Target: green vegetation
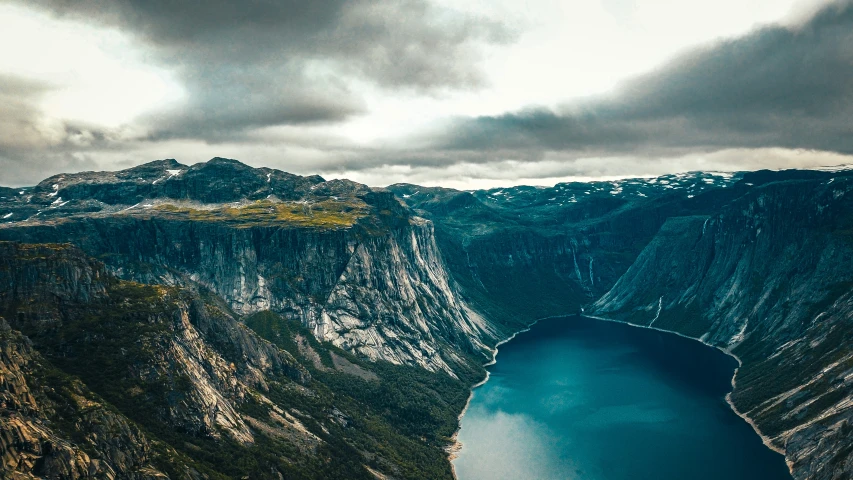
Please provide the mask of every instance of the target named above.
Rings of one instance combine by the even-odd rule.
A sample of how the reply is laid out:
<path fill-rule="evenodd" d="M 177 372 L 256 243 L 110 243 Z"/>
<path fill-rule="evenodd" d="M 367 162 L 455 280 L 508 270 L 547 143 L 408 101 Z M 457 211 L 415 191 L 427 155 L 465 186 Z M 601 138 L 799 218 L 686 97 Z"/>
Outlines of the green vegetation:
<path fill-rule="evenodd" d="M 314 228 L 344 228 L 353 226 L 358 220 L 369 214 L 369 206 L 360 199 L 351 199 L 341 200 L 327 199 L 320 201 L 307 203 L 303 202 L 276 202 L 269 200 L 258 200 L 250 204 L 238 206 L 228 206 L 210 209 L 200 209 L 170 204 L 162 204 L 150 209 L 160 215 L 195 221 L 224 222 L 238 228 L 246 228 L 256 226 L 281 225 Z"/>
<path fill-rule="evenodd" d="M 334 368 L 334 364 L 328 349 L 323 347 L 312 333 L 300 323 L 286 320 L 271 311 L 263 311 L 248 316 L 243 319 L 244 323 L 261 337 L 268 340 L 283 350 L 288 352 L 298 359 L 302 354 L 294 338 L 298 335 L 305 339 L 313 350 L 317 352 L 323 365 L 328 368 Z"/>
<path fill-rule="evenodd" d="M 272 407 L 297 419 L 319 440 L 310 445 L 297 438 L 272 434 L 261 428 L 253 428 L 254 444 L 239 443 L 222 430 L 216 439 L 197 422 L 194 381 L 170 353 L 181 329 L 181 316 L 186 306 L 201 301 L 205 312 L 219 325 L 226 325 L 224 316 L 237 317 L 220 301 L 203 291 L 200 295 L 175 287 L 145 285 L 103 277 L 106 296 L 81 304 L 70 302 L 41 304 L 38 295 L 29 301 L 0 305 L 0 315 L 17 320 L 14 326 L 33 340 L 33 345 L 57 368 L 40 373 L 38 377 L 64 398 L 74 382 L 90 390 L 103 406 L 128 418 L 151 440 L 152 464 L 174 478 L 184 478 L 188 467 L 214 479 L 237 478 L 277 478 L 278 472 L 291 479 L 373 479 L 364 465 L 398 479 L 448 479 L 453 477 L 445 449 L 457 425 L 457 416 L 467 400 L 470 385 L 483 378 L 479 360 L 469 358 L 471 367 L 459 366 L 460 379 L 414 367 L 367 362 L 329 344 L 319 342 L 304 326 L 267 311 L 244 318 L 245 326 L 295 357 L 313 376 L 304 386 L 283 375 L 265 373 L 266 390 L 253 392 L 234 404 L 241 414 L 274 426 Z M 63 409 L 56 411 L 56 426 L 73 441 L 84 441 L 79 425 L 81 414 L 66 400 Z M 239 353 L 225 336 L 204 340 L 228 361 L 239 361 Z M 363 377 L 335 369 L 334 354 L 370 374 Z M 43 262 L 42 255 L 57 255 L 35 247 L 23 254 L 17 260 Z M 310 358 L 309 351 L 320 358 L 317 364 Z M 67 260 L 77 265 L 77 255 Z"/>
<path fill-rule="evenodd" d="M 457 418 L 468 398 L 470 385 L 481 379 L 485 372 L 479 367 L 461 368 L 461 379 L 455 379 L 444 373 L 430 373 L 420 368 L 395 365 L 385 362 L 367 362 L 327 343 L 318 342 L 301 324 L 284 319 L 271 312 L 262 312 L 245 318 L 246 324 L 264 338 L 304 360 L 314 379 L 310 386 L 316 401 L 306 404 L 303 394 L 276 384 L 267 395 L 280 407 L 293 406 L 314 419 L 328 417 L 333 409 L 346 414 L 346 425 L 334 422 L 324 424 L 332 435 L 318 434 L 331 443 L 344 441 L 339 455 L 353 455 L 364 464 L 398 478 L 452 478 L 445 449 L 457 427 Z M 331 358 L 332 353 L 376 374 L 379 381 L 369 380 L 335 370 Z M 310 346 L 322 358 L 322 368 L 316 368 L 303 353 L 293 339 L 297 335 L 307 338 Z M 480 365 L 475 359 L 470 359 L 469 365 Z"/>

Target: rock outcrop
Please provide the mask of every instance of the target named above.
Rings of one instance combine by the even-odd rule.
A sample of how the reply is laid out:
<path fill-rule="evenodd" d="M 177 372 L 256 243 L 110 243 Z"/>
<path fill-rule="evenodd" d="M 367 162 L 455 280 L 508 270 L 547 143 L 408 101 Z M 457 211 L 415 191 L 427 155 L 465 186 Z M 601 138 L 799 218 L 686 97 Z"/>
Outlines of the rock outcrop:
<path fill-rule="evenodd" d="M 137 426 L 107 407 L 80 382 L 59 372 L 35 351 L 27 338 L 11 328 L 0 316 L 0 464 L 5 478 L 105 478 L 158 479 L 169 478 L 152 465 L 152 443 Z"/>
<path fill-rule="evenodd" d="M 0 241 L 0 316 L 10 322 L 0 321 L 0 387 L 0 455 L 5 469 L 20 478 L 211 478 L 249 474 L 258 478 L 372 478 L 369 469 L 402 478 L 448 478 L 451 474 L 442 447 L 455 425 L 456 413 L 464 404 L 467 386 L 476 371 L 465 363 L 463 350 L 447 348 L 458 360 L 453 372 L 465 381 L 415 367 L 373 365 L 334 347 L 331 342 L 320 344 L 302 324 L 267 311 L 241 319 L 225 300 L 206 290 L 138 283 L 113 277 L 107 266 L 68 244 L 27 244 Z"/>

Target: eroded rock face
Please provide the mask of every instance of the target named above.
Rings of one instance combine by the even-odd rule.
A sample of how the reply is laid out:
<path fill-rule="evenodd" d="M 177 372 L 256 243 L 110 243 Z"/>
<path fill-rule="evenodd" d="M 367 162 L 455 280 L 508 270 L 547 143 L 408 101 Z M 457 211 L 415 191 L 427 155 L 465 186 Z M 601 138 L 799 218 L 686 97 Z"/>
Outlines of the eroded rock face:
<path fill-rule="evenodd" d="M 372 372 L 372 363 L 316 341 L 305 327 L 267 311 L 249 319 L 253 329 L 238 320 L 226 301 L 211 293 L 121 280 L 111 275 L 105 266 L 71 245 L 0 243 L 0 315 L 13 321 L 0 324 L 0 456 L 6 469 L 21 478 L 167 478 L 206 478 L 204 474 L 251 475 L 258 478 L 371 478 L 363 465 L 366 448 L 376 468 L 407 478 L 450 478 L 450 470 L 441 447 L 449 431 L 446 423 L 463 404 L 466 384 L 442 373 L 434 376 L 418 368 L 383 365 Z M 417 379 L 402 407 L 379 398 L 383 393 L 400 396 L 399 387 L 390 384 L 404 375 Z M 402 427 L 387 418 L 422 408 L 423 417 Z M 415 448 L 430 461 L 414 468 L 400 457 Z M 313 367 L 322 380 L 313 377 L 294 355 Z M 302 344 L 290 353 L 284 349 L 301 338 Z M 418 432 L 416 440 L 404 427 Z M 84 278 L 91 288 L 80 289 Z M 300 353 L 310 349 L 315 358 Z M 447 400 L 437 392 L 450 392 Z"/>
<path fill-rule="evenodd" d="M 151 465 L 151 445 L 145 435 L 134 425 L 121 416 L 106 408 L 78 381 L 64 378 L 49 385 L 43 383 L 51 368 L 38 353 L 34 351 L 28 339 L 12 329 L 4 319 L 0 318 L 0 465 L 6 478 L 121 478 L 144 479 L 168 478 Z"/>
<path fill-rule="evenodd" d="M 85 256 L 80 250 L 68 245 L 31 245 L 0 242 L 0 286 L 0 310 L 13 320 L 14 327 L 24 331 L 59 364 L 71 371 L 84 373 L 91 368 L 100 368 L 99 361 L 110 362 L 104 374 L 127 388 L 127 396 L 147 395 L 163 420 L 174 427 L 196 435 L 218 437 L 223 432 L 242 443 L 252 443 L 255 439 L 235 407 L 251 389 L 264 389 L 267 377 L 282 376 L 304 383 L 311 377 L 289 354 L 254 336 L 225 311 L 202 301 L 190 293 L 173 288 L 147 286 L 120 281 L 109 275 L 104 265 Z"/>
<path fill-rule="evenodd" d="M 732 351 L 744 361 L 737 375 L 733 400 L 738 409 L 750 416 L 777 448 L 783 449 L 796 479 L 829 479 L 853 477 L 853 436 L 849 435 L 853 417 L 853 353 L 849 342 L 853 335 L 853 244 L 849 239 L 853 220 L 853 179 L 843 177 L 772 182 L 752 190 L 712 216 L 670 219 L 613 289 L 594 304 L 599 315 L 676 331 Z"/>
<path fill-rule="evenodd" d="M 358 244 L 322 307 L 318 309 L 319 320 L 309 322 L 318 337 L 373 359 L 380 359 L 402 364 L 416 364 L 433 371 L 442 370 L 453 373 L 452 364 L 463 361 L 453 352 L 458 349 L 475 355 L 488 349 L 485 343 L 496 335 L 491 326 L 478 314 L 470 310 L 459 298 L 436 245 L 432 224 L 423 221 L 408 228 L 394 231 L 389 237 L 373 238 Z"/>
<path fill-rule="evenodd" d="M 54 195 L 80 202 L 99 201 L 105 206 L 98 213 L 77 212 L 58 221 L 56 216 L 5 224 L 0 237 L 31 242 L 72 242 L 91 255 L 104 259 L 111 273 L 133 281 L 210 289 L 241 316 L 269 309 L 309 327 L 317 337 L 370 358 L 444 371 L 454 376 L 454 366 L 463 361 L 458 352 L 484 357 L 498 335 L 484 320 L 460 299 L 458 287 L 449 275 L 436 243 L 432 223 L 416 217 L 389 192 L 342 180 L 324 181 L 318 177 L 300 177 L 266 169 L 254 169 L 235 161 L 216 159 L 187 168 L 164 160 L 121 172 L 79 174 L 45 180 L 34 190 L 33 197 Z M 189 199 L 197 203 L 179 207 L 163 204 L 174 199 Z M 239 200 L 239 205 L 208 203 Z"/>

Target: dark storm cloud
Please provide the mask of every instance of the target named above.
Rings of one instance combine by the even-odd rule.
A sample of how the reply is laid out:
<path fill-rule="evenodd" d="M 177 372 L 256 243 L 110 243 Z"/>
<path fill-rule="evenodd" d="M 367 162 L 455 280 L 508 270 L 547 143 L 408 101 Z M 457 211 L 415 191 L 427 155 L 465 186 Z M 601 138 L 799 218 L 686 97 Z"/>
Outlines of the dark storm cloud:
<path fill-rule="evenodd" d="M 801 25 L 764 27 L 749 34 L 686 53 L 653 72 L 628 81 L 613 96 L 567 106 L 559 110 L 533 109 L 497 116 L 457 120 L 445 131 L 434 138 L 437 148 L 452 152 L 481 152 L 480 161 L 490 161 L 496 157 L 530 159 L 543 156 L 548 151 L 571 152 L 577 155 L 680 155 L 692 152 L 736 148 L 782 147 L 853 153 L 853 2 L 829 5 Z"/>
<path fill-rule="evenodd" d="M 477 65 L 481 43 L 509 41 L 510 35 L 504 27 L 489 20 L 441 11 L 428 5 L 427 0 L 227 1 L 121 0 L 113 2 L 94 0 L 38 0 L 25 3 L 39 6 L 56 15 L 116 27 L 133 34 L 154 50 L 155 59 L 177 70 L 189 96 L 189 104 L 146 120 L 152 125 L 152 137 L 201 138 L 218 141 L 240 135 L 244 130 L 271 125 L 335 122 L 366 111 L 361 98 L 341 77 L 361 79 L 383 88 L 428 92 L 481 86 L 485 82 Z"/>

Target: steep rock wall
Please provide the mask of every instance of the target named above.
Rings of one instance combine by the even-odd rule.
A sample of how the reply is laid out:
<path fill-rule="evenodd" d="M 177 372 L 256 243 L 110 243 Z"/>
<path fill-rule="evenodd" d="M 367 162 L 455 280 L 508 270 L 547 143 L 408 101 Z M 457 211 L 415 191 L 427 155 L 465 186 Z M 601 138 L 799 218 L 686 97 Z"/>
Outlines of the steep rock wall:
<path fill-rule="evenodd" d="M 771 183 L 754 189 L 713 216 L 670 219 L 611 291 L 594 304 L 595 314 L 682 333 L 733 352 L 742 360 L 732 398 L 734 405 L 752 419 L 775 447 L 784 451 L 795 478 L 826 479 L 847 478 L 853 475 L 853 441 L 849 426 L 853 419 L 853 354 L 848 346 L 853 333 L 853 185 L 849 178 Z"/>
<path fill-rule="evenodd" d="M 373 359 L 381 359 L 400 364 L 412 364 L 453 374 L 453 364 L 461 362 L 460 353 L 482 356 L 497 334 L 460 299 L 455 283 L 448 277 L 443 258 L 436 245 L 432 223 L 414 217 L 407 225 L 371 235 L 351 229 L 321 229 L 268 227 L 234 228 L 221 223 L 120 217 L 107 219 L 87 218 L 72 222 L 2 229 L 0 237 L 32 242 L 72 241 L 89 254 L 104 259 L 112 273 L 138 282 L 189 285 L 199 285 L 219 295 L 235 312 L 245 315 L 268 309 L 308 326 L 320 338 Z"/>

